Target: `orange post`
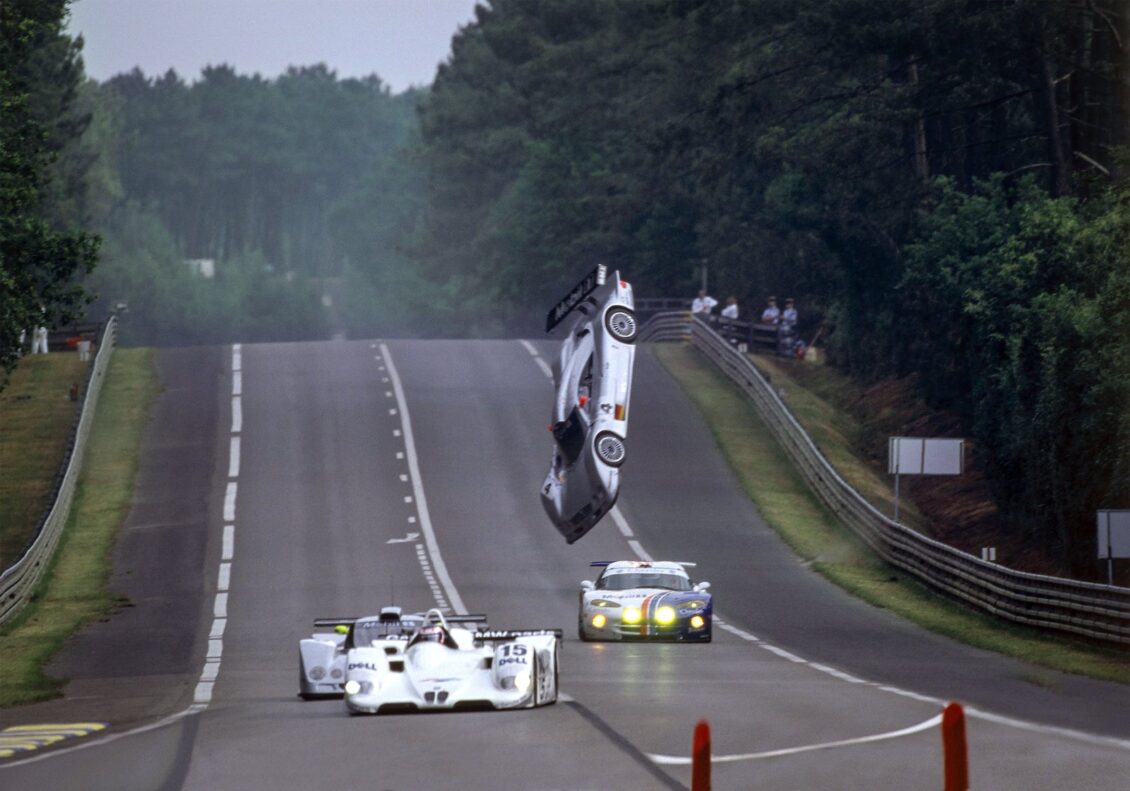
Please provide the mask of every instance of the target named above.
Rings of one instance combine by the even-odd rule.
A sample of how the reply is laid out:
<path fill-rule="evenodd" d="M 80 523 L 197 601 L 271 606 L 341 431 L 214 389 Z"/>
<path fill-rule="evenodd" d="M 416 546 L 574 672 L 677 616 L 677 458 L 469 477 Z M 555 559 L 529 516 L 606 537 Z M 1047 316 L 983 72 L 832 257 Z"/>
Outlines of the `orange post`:
<path fill-rule="evenodd" d="M 951 702 L 944 708 L 941 725 L 944 757 L 944 791 L 968 791 L 969 783 L 968 758 L 963 707 L 959 703 Z"/>
<path fill-rule="evenodd" d="M 710 727 L 704 719 L 696 724 L 693 735 L 691 791 L 709 791 L 711 783 L 711 746 Z"/>

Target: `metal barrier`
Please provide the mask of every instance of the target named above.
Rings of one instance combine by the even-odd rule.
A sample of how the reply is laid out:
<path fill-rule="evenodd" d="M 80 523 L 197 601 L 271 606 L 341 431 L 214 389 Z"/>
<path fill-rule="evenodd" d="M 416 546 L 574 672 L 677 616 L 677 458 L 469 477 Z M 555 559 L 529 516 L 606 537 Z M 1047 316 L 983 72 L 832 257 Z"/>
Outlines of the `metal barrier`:
<path fill-rule="evenodd" d="M 35 534 L 21 557 L 0 575 L 0 626 L 16 616 L 31 597 L 44 571 L 48 567 L 70 513 L 70 509 L 99 395 L 116 338 L 116 318 L 110 317 L 99 339 L 97 351 L 87 373 L 82 406 L 70 438 L 68 450 L 57 485 L 54 502 L 43 518 Z"/>
<path fill-rule="evenodd" d="M 838 475 L 753 363 L 706 324 L 685 312 L 657 314 L 640 328 L 640 341 L 688 340 L 747 395 L 792 462 L 821 501 L 881 557 L 923 583 L 977 609 L 1022 624 L 1077 634 L 1105 641 L 1130 644 L 1130 588 L 1091 583 L 1017 571 L 981 559 L 920 534 L 883 515 Z"/>

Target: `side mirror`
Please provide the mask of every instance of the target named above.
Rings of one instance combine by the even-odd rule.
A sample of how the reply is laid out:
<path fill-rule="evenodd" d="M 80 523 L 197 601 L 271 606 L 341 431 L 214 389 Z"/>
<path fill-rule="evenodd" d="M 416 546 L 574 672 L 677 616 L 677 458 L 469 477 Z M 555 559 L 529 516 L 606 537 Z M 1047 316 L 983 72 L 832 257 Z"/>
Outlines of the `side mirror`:
<path fill-rule="evenodd" d="M 694 590 L 699 592 L 704 591 L 710 588 L 711 584 L 707 581 L 703 581 L 698 583 L 694 586 Z"/>
<path fill-rule="evenodd" d="M 581 582 L 581 589 L 585 591 L 591 591 L 595 589 L 595 585 L 593 581 L 589 580 L 585 580 Z"/>
<path fill-rule="evenodd" d="M 342 624 L 338 624 L 340 625 L 336 625 L 334 629 L 335 633 L 342 635 L 348 635 L 349 631 L 349 626 Z"/>

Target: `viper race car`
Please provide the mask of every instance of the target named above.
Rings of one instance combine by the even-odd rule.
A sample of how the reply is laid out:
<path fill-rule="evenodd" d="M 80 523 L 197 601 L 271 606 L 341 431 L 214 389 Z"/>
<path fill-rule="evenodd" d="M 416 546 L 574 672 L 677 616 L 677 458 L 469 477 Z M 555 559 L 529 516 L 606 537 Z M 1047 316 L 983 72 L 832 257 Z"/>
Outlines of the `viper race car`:
<path fill-rule="evenodd" d="M 631 286 L 601 265 L 596 268 L 548 313 L 545 331 L 564 335 L 560 355 L 554 367 L 555 399 L 550 428 L 554 439 L 550 468 L 541 489 L 541 500 L 550 519 L 570 544 L 585 535 L 615 504 L 620 488 L 620 468 L 626 457 L 625 445 L 637 330 Z"/>
<path fill-rule="evenodd" d="M 503 630 L 482 629 L 475 631 L 456 625 L 455 619 L 434 609 L 427 612 L 424 621 L 409 634 L 381 634 L 364 644 L 355 638 L 355 644 L 346 653 L 344 700 L 350 714 L 375 714 L 421 711 L 531 708 L 556 703 L 558 692 L 558 645 L 562 635 L 559 629 Z"/>
<path fill-rule="evenodd" d="M 662 640 L 710 642 L 712 638 L 712 596 L 705 591 L 710 587 L 708 582 L 692 583 L 684 567 L 692 564 L 669 562 L 618 561 L 613 562 L 600 561 L 590 564 L 604 569 L 596 581 L 585 580 L 581 584 L 578 623 L 580 640 Z"/>
<path fill-rule="evenodd" d="M 330 628 L 331 632 L 318 632 L 300 641 L 299 662 L 299 696 L 305 699 L 341 696 L 345 691 L 347 652 L 356 646 L 369 646 L 375 640 L 388 637 L 408 637 L 427 622 L 427 614 L 422 612 L 406 614 L 397 605 L 381 608 L 379 615 L 357 618 L 319 618 L 314 621 L 315 628 Z M 447 622 L 487 629 L 487 620 L 485 615 L 447 616 Z"/>

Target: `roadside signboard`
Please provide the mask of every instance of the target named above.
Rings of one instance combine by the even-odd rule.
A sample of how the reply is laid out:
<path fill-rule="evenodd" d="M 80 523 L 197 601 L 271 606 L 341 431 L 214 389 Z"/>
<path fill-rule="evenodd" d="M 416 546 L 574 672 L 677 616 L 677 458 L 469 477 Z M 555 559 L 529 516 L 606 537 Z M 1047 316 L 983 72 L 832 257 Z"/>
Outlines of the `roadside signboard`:
<path fill-rule="evenodd" d="M 921 475 L 960 475 L 963 471 L 964 439 L 898 437 L 890 437 L 888 472 L 895 475 L 895 503 L 894 520 L 899 520 L 899 479 L 902 474 Z"/>
<path fill-rule="evenodd" d="M 1108 584 L 1113 584 L 1113 559 L 1118 558 L 1130 558 L 1130 510 L 1098 510 L 1097 515 L 1097 542 L 1098 556 L 1100 560 L 1105 558 L 1108 562 Z"/>

